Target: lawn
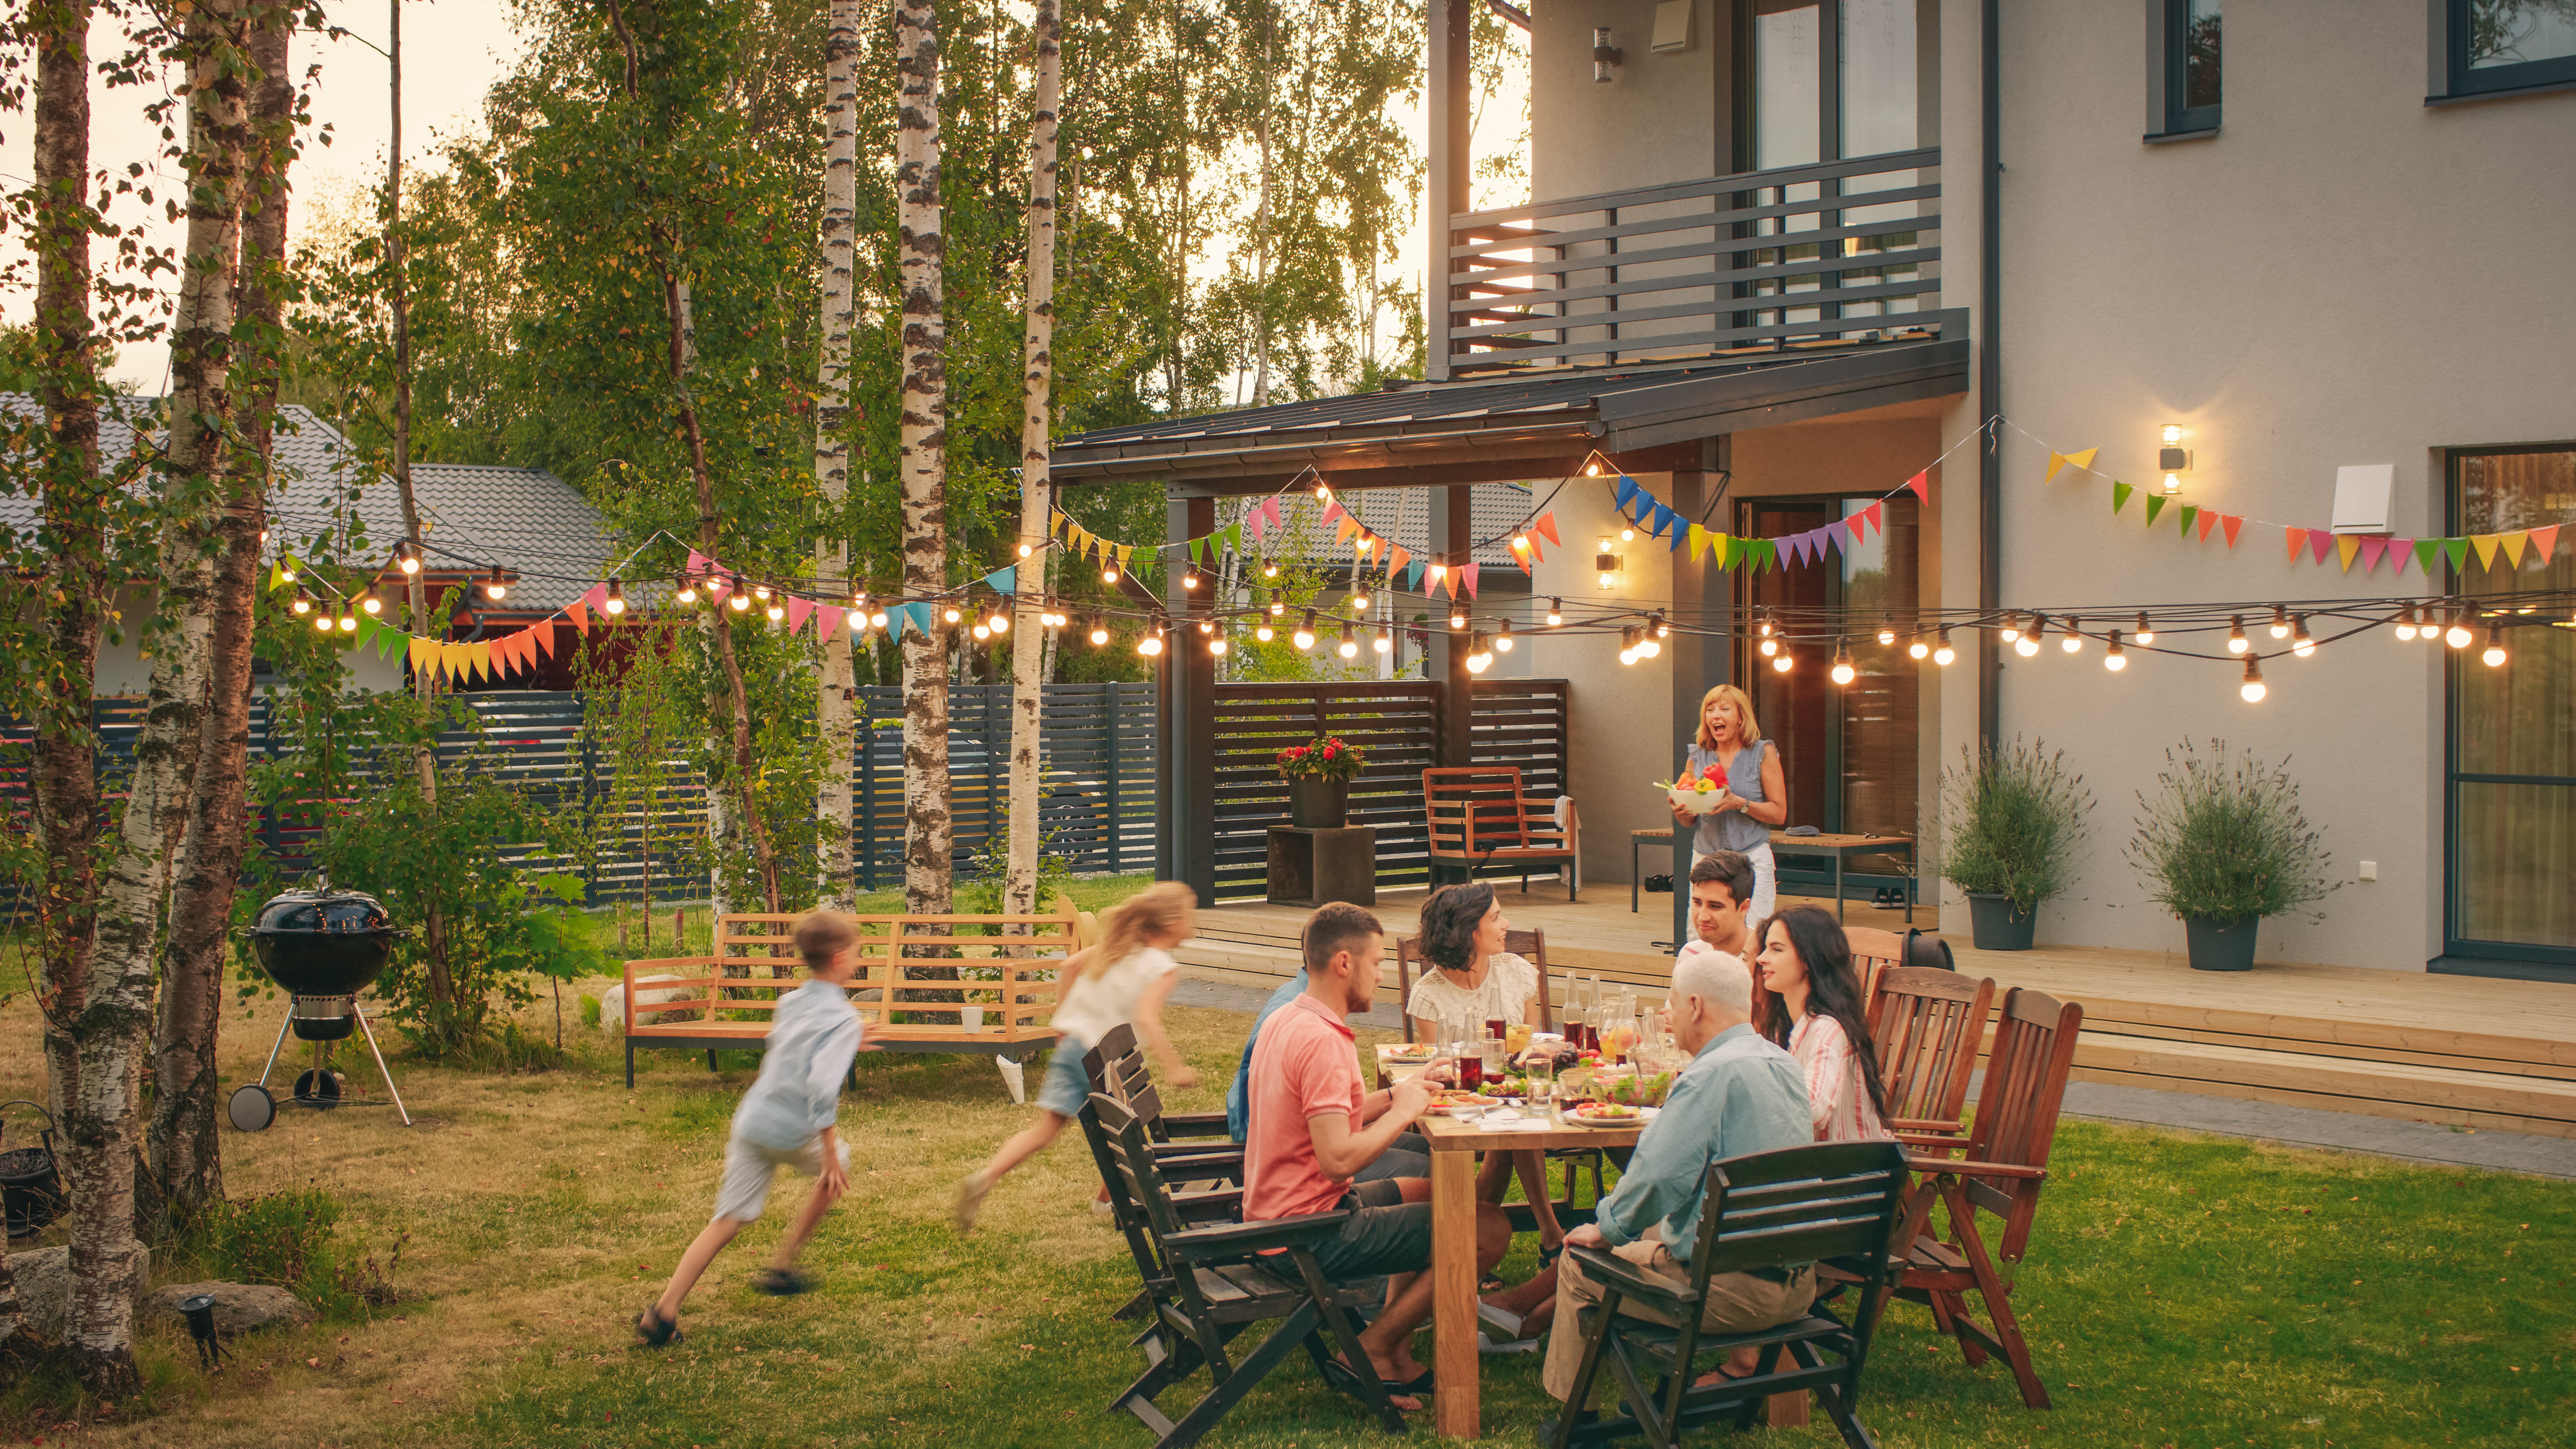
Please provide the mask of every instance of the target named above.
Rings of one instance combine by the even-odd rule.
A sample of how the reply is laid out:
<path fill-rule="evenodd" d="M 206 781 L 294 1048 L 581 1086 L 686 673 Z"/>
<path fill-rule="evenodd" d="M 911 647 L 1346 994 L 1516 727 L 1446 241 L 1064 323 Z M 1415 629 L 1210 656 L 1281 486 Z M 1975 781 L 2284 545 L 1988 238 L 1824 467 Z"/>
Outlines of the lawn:
<path fill-rule="evenodd" d="M 201 1375 L 184 1336 L 156 1328 L 144 1344 L 156 1385 L 150 1418 L 84 1409 L 95 1445 L 505 1445 L 509 1446 L 1148 1445 L 1143 1428 L 1100 1407 L 1139 1365 L 1108 1312 L 1134 1288 L 1123 1245 L 1087 1205 L 1094 1181 L 1088 1155 L 1071 1137 L 1002 1186 L 967 1240 L 946 1223 L 954 1180 L 1027 1118 L 985 1060 L 870 1055 L 841 1118 L 854 1149 L 853 1187 L 810 1253 L 824 1286 L 798 1300 L 758 1298 L 746 1283 L 805 1187 L 789 1182 L 689 1304 L 686 1344 L 660 1353 L 633 1348 L 627 1326 L 709 1210 L 727 1119 L 751 1072 L 677 1053 L 650 1053 L 636 1091 L 622 1089 L 614 1037 L 587 1031 L 567 1069 L 505 1075 L 398 1066 L 420 1128 L 406 1132 L 384 1107 L 288 1113 L 266 1134 L 224 1136 L 233 1195 L 318 1186 L 344 1203 L 343 1239 L 381 1254 L 406 1234 L 398 1283 L 417 1297 L 384 1310 L 245 1340 L 220 1375 Z M 1862 1416 L 1888 1445 L 2525 1445 L 2566 1441 L 2576 1330 L 2576 1227 L 2564 1183 L 2443 1171 L 2070 1121 L 2017 1300 L 2058 1409 L 2027 1413 L 2000 1368 L 1968 1372 L 1912 1305 L 1892 1310 L 1871 1373 Z M 1205 1442 L 1282 1449 L 1383 1443 L 1295 1357 Z M 1523 1445 L 1544 1409 L 1535 1356 L 1486 1360 L 1486 1443 Z M 1174 1034 L 1209 1084 L 1177 1096 L 1176 1109 L 1213 1108 L 1240 1045 L 1240 1015 L 1182 1009 Z M 32 1007 L 23 996 L 0 1011 L 0 1096 L 42 1095 Z M 50 1420 L 61 1390 L 41 1376 L 0 1391 L 0 1439 L 64 1438 Z M 235 1081 L 257 1072 L 283 1003 L 228 1017 L 222 1060 Z M 1815 1428 L 1768 1432 L 1762 1442 L 1796 1447 L 1837 1442 L 1820 1417 Z M 344 1060 L 356 1088 L 373 1076 Z"/>

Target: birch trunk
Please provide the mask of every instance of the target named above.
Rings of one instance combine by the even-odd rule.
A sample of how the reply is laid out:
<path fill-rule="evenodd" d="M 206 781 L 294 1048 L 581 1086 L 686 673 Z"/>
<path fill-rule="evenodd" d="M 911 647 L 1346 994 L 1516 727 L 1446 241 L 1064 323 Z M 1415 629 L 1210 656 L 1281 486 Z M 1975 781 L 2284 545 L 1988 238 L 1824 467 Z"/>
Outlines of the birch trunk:
<path fill-rule="evenodd" d="M 254 85 L 251 99 L 237 315 L 246 347 L 233 369 L 242 442 L 219 521 L 211 584 L 211 632 L 205 708 L 181 856 L 177 864 L 155 1047 L 155 1102 L 148 1138 L 165 1214 L 182 1222 L 223 1196 L 216 1066 L 226 934 L 245 851 L 246 771 L 257 560 L 283 342 L 280 287 L 286 254 L 287 164 L 293 150 L 294 85 L 288 73 L 291 27 L 270 15 L 247 38 Z"/>
<path fill-rule="evenodd" d="M 1259 170 L 1256 224 L 1256 363 L 1253 405 L 1259 407 L 1268 405 L 1271 355 L 1270 242 L 1272 209 L 1273 165 L 1271 138 L 1273 72 L 1275 52 L 1275 15 L 1263 15 L 1263 53 L 1261 79 L 1255 90 L 1260 111 L 1257 126 Z"/>
<path fill-rule="evenodd" d="M 932 599 L 946 591 L 945 480 L 946 404 L 939 85 L 940 50 L 934 0 L 899 0 L 896 7 L 898 96 L 896 145 L 903 365 L 899 429 L 904 593 L 913 600 Z M 941 914 L 951 909 L 953 836 L 948 755 L 948 663 L 936 616 L 930 633 L 913 633 L 904 640 L 905 902 L 910 914 Z"/>
<path fill-rule="evenodd" d="M 1009 832 L 1004 912 L 1029 915 L 1035 911 L 1041 835 L 1039 798 L 1042 698 L 1047 633 L 1036 619 L 1045 602 L 1049 528 L 1053 496 L 1050 476 L 1052 348 L 1061 56 L 1060 0 L 1035 0 L 1035 82 L 1030 155 L 1029 241 L 1027 254 L 1020 541 L 1032 551 L 1016 572 L 1008 807 Z"/>
<path fill-rule="evenodd" d="M 854 266 L 857 72 L 860 45 L 858 0 L 831 0 L 825 40 L 827 143 L 822 205 L 822 347 L 819 367 L 814 473 L 832 517 L 841 518 L 849 487 L 849 371 L 855 308 Z M 826 906 L 846 907 L 856 896 L 852 833 L 856 733 L 851 626 L 818 641 L 817 714 L 819 733 L 829 761 L 816 796 L 821 825 L 820 900 Z M 817 575 L 849 579 L 850 552 L 846 540 L 817 542 Z"/>
<path fill-rule="evenodd" d="M 38 919 L 44 967 L 44 1038 L 52 1109 L 62 1127 L 60 1164 L 72 1207 L 70 1255 L 74 1291 L 63 1344 L 86 1388 L 104 1397 L 127 1398 L 138 1384 L 131 1342 L 131 1296 L 144 1260 L 133 1230 L 135 1115 L 142 1043 L 149 1031 L 148 976 L 126 976 L 96 950 L 96 851 L 102 808 L 95 768 L 91 705 L 106 580 L 101 519 L 109 488 L 99 474 L 97 347 L 90 310 L 89 105 L 86 36 L 92 10 L 88 0 L 57 0 L 30 13 L 36 48 L 34 166 L 42 202 L 34 222 L 37 255 L 36 344 L 51 446 L 42 498 L 47 544 L 58 566 L 41 595 L 48 644 L 46 699 L 38 718 L 33 759 L 36 839 L 47 873 Z"/>

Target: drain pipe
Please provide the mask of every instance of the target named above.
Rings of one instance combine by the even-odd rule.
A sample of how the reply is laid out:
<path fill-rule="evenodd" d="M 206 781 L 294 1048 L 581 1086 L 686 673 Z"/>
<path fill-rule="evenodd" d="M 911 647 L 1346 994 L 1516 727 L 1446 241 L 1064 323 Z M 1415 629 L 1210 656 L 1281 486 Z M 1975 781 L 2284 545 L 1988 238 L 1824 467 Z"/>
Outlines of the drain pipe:
<path fill-rule="evenodd" d="M 2000 457 L 2000 212 L 2000 0 L 1983 0 L 1981 30 L 1982 154 L 1980 158 L 1981 264 L 1978 312 L 1979 402 L 1985 436 L 1980 455 L 1980 533 L 1977 594 L 1981 613 L 1990 616 L 2000 607 L 2000 568 L 2002 483 Z M 1978 630 L 1978 730 L 1981 746 L 1992 746 L 1999 737 L 2001 648 L 1991 629 Z"/>

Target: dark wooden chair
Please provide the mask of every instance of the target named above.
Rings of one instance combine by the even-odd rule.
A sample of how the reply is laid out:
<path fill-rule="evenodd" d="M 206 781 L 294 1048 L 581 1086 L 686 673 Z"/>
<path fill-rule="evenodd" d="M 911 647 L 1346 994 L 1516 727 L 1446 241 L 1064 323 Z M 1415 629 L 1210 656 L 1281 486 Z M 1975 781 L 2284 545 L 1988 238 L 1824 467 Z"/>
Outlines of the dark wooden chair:
<path fill-rule="evenodd" d="M 1573 1391 L 1545 1442 L 1559 1449 L 1641 1435 L 1661 1449 L 1692 1428 L 1727 1420 L 1748 1429 L 1767 1397 L 1812 1392 L 1852 1449 L 1873 1449 L 1873 1440 L 1854 1415 L 1875 1316 L 1889 1288 L 1905 1177 L 1904 1149 L 1891 1142 L 1820 1143 L 1732 1159 L 1708 1167 L 1701 1224 L 1685 1282 L 1679 1284 L 1598 1249 L 1570 1248 L 1586 1275 L 1605 1289 L 1601 1302 L 1580 1312 L 1576 1329 L 1584 1334 L 1584 1350 Z M 1830 1257 L 1886 1266 L 1861 1282 L 1862 1310 L 1849 1324 L 1813 1312 L 1770 1329 L 1733 1335 L 1707 1332 L 1698 1326 L 1711 1275 L 1815 1262 Z M 1624 1413 L 1582 1426 L 1572 1409 L 1585 1403 L 1605 1360 L 1612 1370 Z M 1758 1349 L 1756 1373 L 1702 1390 L 1693 1379 L 1740 1346 Z M 1664 1322 L 1620 1312 L 1627 1303 L 1649 1306 Z"/>
<path fill-rule="evenodd" d="M 1131 1025 L 1122 1023 L 1105 1034 L 1101 1043 L 1085 1052 L 1085 1071 L 1103 1093 L 1122 1102 L 1145 1126 L 1147 1147 L 1168 1175 L 1187 1185 L 1170 1193 L 1175 1213 L 1192 1225 L 1237 1221 L 1241 1212 L 1243 1148 L 1229 1139 L 1225 1113 L 1164 1114 Z M 1159 1270 L 1142 1210 L 1129 1199 L 1116 1168 L 1107 1128 L 1087 1101 L 1078 1119 L 1109 1194 L 1113 1223 L 1124 1237 L 1147 1288 L 1112 1313 L 1113 1320 L 1132 1320 L 1149 1312 L 1153 1282 Z"/>
<path fill-rule="evenodd" d="M 1991 978 L 1971 980 L 1954 971 L 1896 965 L 1880 972 L 1868 1008 L 1868 1021 L 1891 1115 L 1886 1125 L 1908 1146 L 1937 1149 L 1962 1145 L 1962 1111 L 1992 1012 L 1996 984 Z"/>
<path fill-rule="evenodd" d="M 2007 1361 L 2029 1408 L 2052 1407 L 2008 1302 L 2012 1284 L 2000 1275 L 1995 1262 L 2018 1263 L 2024 1255 L 2033 1226 L 2083 1013 L 2081 1006 L 2018 987 L 2006 995 L 1963 1158 L 1915 1154 L 1909 1164 L 1923 1181 L 1912 1195 L 1896 1249 L 1903 1268 L 1896 1295 L 1930 1306 L 1937 1328 L 1958 1338 L 1969 1365 L 1981 1365 L 1990 1353 Z M 1990 1253 L 1976 1220 L 1980 1211 L 2002 1219 L 2002 1234 Z M 1945 1243 L 1932 1231 L 1930 1209 L 1937 1198 L 1952 1235 Z M 1968 1313 L 1970 1293 L 1982 1303 L 1991 1324 L 1980 1324 Z"/>
<path fill-rule="evenodd" d="M 1570 901 L 1577 899 L 1580 884 L 1576 844 L 1571 831 L 1556 826 L 1552 804 L 1523 796 L 1520 771 L 1513 767 L 1434 767 L 1422 772 L 1433 883 L 1473 879 L 1481 873 L 1519 875 L 1526 893 L 1532 866 L 1566 865 Z"/>
<path fill-rule="evenodd" d="M 1174 1201 L 1142 1118 L 1107 1093 L 1094 1093 L 1086 1110 L 1101 1123 L 1116 1181 L 1112 1197 L 1124 1196 L 1144 1223 L 1152 1268 L 1140 1264 L 1151 1323 L 1137 1341 L 1146 1356 L 1147 1370 L 1112 1401 L 1111 1410 L 1131 1413 L 1157 1435 L 1156 1449 L 1180 1449 L 1197 1441 L 1294 1348 L 1303 1345 L 1326 1380 L 1357 1398 L 1389 1433 L 1404 1433 L 1405 1422 L 1388 1401 L 1347 1315 L 1381 1301 L 1378 1280 L 1338 1285 L 1325 1280 L 1312 1250 L 1335 1234 L 1349 1213 L 1336 1211 L 1249 1223 L 1194 1225 Z M 1158 1399 L 1205 1368 L 1211 1385 L 1176 1419 L 1159 1408 Z M 1238 1362 L 1229 1348 L 1247 1328 L 1265 1322 L 1277 1326 Z M 1357 1373 L 1327 1371 L 1335 1347 Z"/>

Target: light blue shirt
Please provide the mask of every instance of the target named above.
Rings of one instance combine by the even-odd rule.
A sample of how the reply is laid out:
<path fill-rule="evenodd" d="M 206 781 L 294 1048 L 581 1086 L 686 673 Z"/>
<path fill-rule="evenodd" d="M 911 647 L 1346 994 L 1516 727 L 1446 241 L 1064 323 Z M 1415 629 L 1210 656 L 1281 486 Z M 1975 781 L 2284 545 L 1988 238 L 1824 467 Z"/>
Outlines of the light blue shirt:
<path fill-rule="evenodd" d="M 801 1148 L 836 1123 L 840 1088 L 864 1036 L 860 1019 L 841 986 L 816 977 L 778 999 L 759 1076 L 738 1107 L 732 1126 L 733 1135 L 753 1145 L 782 1150 Z"/>
<path fill-rule="evenodd" d="M 1614 1191 L 1599 1204 L 1595 1221 L 1613 1247 L 1637 1240 L 1652 1224 L 1662 1224 L 1662 1239 L 1676 1259 L 1690 1259 L 1702 1213 L 1705 1169 L 1720 1160 L 1810 1144 L 1814 1132 L 1804 1076 L 1794 1057 L 1744 1024 L 1737 1024 L 1705 1043 L 1674 1083 L 1659 1116 L 1644 1128 L 1631 1160 Z"/>
<path fill-rule="evenodd" d="M 1308 979 L 1303 967 L 1270 996 L 1258 1014 L 1246 1041 L 1237 1075 L 1229 1089 L 1226 1100 L 1229 1134 L 1233 1142 L 1242 1143 L 1248 1136 L 1249 1082 L 1253 1051 L 1262 1026 L 1277 1012 L 1304 993 Z"/>

